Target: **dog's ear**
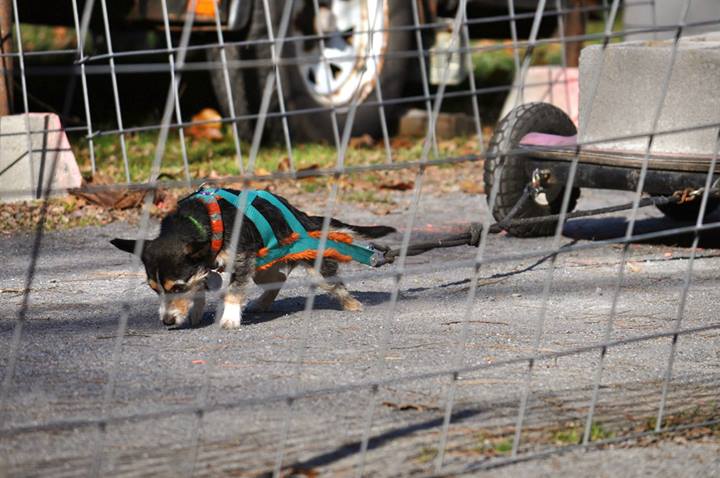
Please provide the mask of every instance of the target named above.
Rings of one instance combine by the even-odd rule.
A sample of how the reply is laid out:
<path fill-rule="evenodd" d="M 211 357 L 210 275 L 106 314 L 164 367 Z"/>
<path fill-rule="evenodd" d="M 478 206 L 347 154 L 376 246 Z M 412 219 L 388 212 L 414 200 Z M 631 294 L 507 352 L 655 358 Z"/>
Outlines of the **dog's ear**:
<path fill-rule="evenodd" d="M 209 251 L 209 243 L 205 241 L 192 241 L 194 242 L 187 243 L 184 247 L 185 252 L 187 257 L 195 261 L 199 261 L 204 259 L 207 255 Z"/>
<path fill-rule="evenodd" d="M 136 242 L 135 240 L 123 239 L 116 238 L 110 241 L 112 245 L 123 251 L 128 253 L 133 254 L 135 250 Z M 144 247 L 150 241 L 144 241 L 143 249 Z"/>

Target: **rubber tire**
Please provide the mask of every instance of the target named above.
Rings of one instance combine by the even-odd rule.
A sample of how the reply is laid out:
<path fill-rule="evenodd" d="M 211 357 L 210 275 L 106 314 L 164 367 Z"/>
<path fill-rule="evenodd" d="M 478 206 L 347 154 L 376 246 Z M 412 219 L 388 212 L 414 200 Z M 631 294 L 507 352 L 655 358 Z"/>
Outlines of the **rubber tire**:
<path fill-rule="evenodd" d="M 255 68 L 237 69 L 229 71 L 234 97 L 236 115 L 253 114 L 258 112 L 266 77 L 271 71 L 270 65 Z M 322 141 L 334 144 L 334 137 L 331 112 L 327 111 L 288 116 L 292 140 L 303 141 Z M 306 89 L 298 67 L 291 64 L 280 68 L 286 111 L 329 107 L 316 101 Z M 380 76 L 383 101 L 402 97 L 411 59 L 400 56 L 384 62 Z M 382 132 L 378 107 L 364 107 L 359 102 L 355 113 L 352 132 L 354 136 L 365 134 L 380 137 Z M 269 38 L 262 0 L 254 0 L 250 24 L 245 38 L 249 41 Z M 251 46 L 226 48 L 228 61 L 244 59 L 271 59 L 270 44 L 264 43 Z M 388 2 L 390 28 L 413 24 L 411 4 L 405 2 Z M 388 40 L 387 53 L 406 52 L 413 47 L 413 31 L 409 30 L 391 30 Z M 229 110 L 222 70 L 213 70 L 212 81 L 220 107 L 224 115 L 229 115 Z M 285 140 L 281 118 L 266 118 L 264 132 L 264 140 L 277 143 Z M 388 127 L 392 132 L 403 109 L 403 104 L 389 104 L 384 106 Z M 278 31 L 284 6 L 286 0 L 269 0 L 274 33 Z M 292 59 L 295 55 L 295 48 L 289 41 L 283 48 L 282 57 Z M 269 108 L 270 113 L 280 111 L 277 95 L 274 91 Z M 295 30 L 292 17 L 287 31 L 287 37 L 303 34 Z M 338 127 L 343 128 L 346 118 L 346 113 L 337 113 Z M 375 87 L 366 97 L 365 101 L 374 102 L 376 98 Z M 254 128 L 254 122 L 247 124 L 245 135 Z"/>
<path fill-rule="evenodd" d="M 521 197 L 525 188 L 532 176 L 526 169 L 523 156 L 500 155 L 500 151 L 510 151 L 516 149 L 524 136 L 531 132 L 570 136 L 575 135 L 577 131 L 573 122 L 562 110 L 550 104 L 537 102 L 520 105 L 512 111 L 498 124 L 492 137 L 487 152 L 488 159 L 484 162 L 484 180 L 488 203 L 498 168 L 503 165 L 499 178 L 497 194 L 492 213 L 497 222 L 503 220 Z M 529 198 L 513 218 L 539 217 L 560 213 L 564 192 L 564 188 L 555 195 L 555 200 L 546 205 L 542 205 Z M 516 237 L 537 237 L 554 235 L 558 221 L 553 221 L 528 225 L 508 227 L 507 232 Z M 567 212 L 573 211 L 580 195 L 580 188 L 573 188 Z"/>
<path fill-rule="evenodd" d="M 695 222 L 699 213 L 701 200 L 699 198 L 689 203 L 681 204 L 677 204 L 675 203 L 656 206 L 664 215 L 677 221 L 682 222 Z M 720 205 L 720 200 L 712 198 L 708 198 L 705 214 L 707 216 L 717 209 Z"/>

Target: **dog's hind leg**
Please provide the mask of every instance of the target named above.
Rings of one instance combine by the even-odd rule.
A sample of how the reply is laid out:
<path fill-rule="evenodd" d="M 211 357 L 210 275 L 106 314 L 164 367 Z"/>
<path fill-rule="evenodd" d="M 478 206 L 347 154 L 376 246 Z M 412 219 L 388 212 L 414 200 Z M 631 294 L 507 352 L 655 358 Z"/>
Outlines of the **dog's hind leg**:
<path fill-rule="evenodd" d="M 242 307 L 245 297 L 245 288 L 255 266 L 254 256 L 250 256 L 246 254 L 238 254 L 236 260 L 234 272 L 227 289 L 224 299 L 223 313 L 220 319 L 220 326 L 225 329 L 236 329 L 240 327 L 242 315 Z"/>
<path fill-rule="evenodd" d="M 260 297 L 254 300 L 247 306 L 246 310 L 256 312 L 264 312 L 270 309 L 271 306 L 287 278 L 287 274 L 281 271 L 282 264 L 278 263 L 268 269 L 257 271 L 253 277 L 254 282 L 265 290 Z"/>
<path fill-rule="evenodd" d="M 350 294 L 345 285 L 337 276 L 338 268 L 338 262 L 325 259 L 322 264 L 319 277 L 316 273 L 312 262 L 305 262 L 305 264 L 310 275 L 320 278 L 319 287 L 327 293 L 337 299 L 343 309 L 347 311 L 363 311 L 362 303 L 356 299 Z M 332 279 L 330 282 L 326 279 Z"/>

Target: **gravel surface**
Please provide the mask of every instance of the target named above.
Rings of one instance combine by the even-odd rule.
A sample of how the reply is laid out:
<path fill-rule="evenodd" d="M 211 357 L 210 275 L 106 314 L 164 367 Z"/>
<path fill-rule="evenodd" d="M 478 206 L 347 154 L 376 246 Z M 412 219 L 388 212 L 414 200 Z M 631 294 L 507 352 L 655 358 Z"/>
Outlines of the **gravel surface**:
<path fill-rule="evenodd" d="M 632 446 L 571 451 L 582 434 L 600 349 L 535 361 L 519 456 L 564 450 L 568 452 L 483 470 L 506 459 L 528 374 L 528 362 L 503 362 L 532 354 L 541 320 L 540 352 L 546 354 L 597 344 L 605 337 L 622 249 L 596 241 L 624 235 L 624 215 L 570 221 L 560 242 L 594 246 L 557 257 L 545 315 L 542 298 L 551 260 L 523 273 L 537 258 L 499 260 L 513 253 L 539 254 L 551 247 L 553 238 L 518 239 L 502 235 L 490 236 L 485 253 L 493 262 L 482 266 L 475 300 L 468 304 L 472 260 L 476 249 L 459 247 L 408 258 L 396 308 L 391 309 L 395 266 L 372 271 L 354 264 L 342 269 L 351 292 L 366 305 L 362 313 L 343 312 L 323 294 L 316 299 L 314 311 L 304 313 L 304 273 L 294 274 L 269 313 L 246 315 L 240 331 L 220 331 L 212 323 L 216 301 L 210 301 L 204 322 L 199 328 L 167 331 L 158 320 L 156 298 L 128 257 L 107 242 L 114 237 L 134 237 L 134 227 L 120 223 L 43 235 L 17 355 L 16 369 L 0 413 L 0 468 L 10 476 L 77 476 L 99 467 L 100 475 L 166 475 L 249 476 L 271 472 L 284 438 L 282 462 L 288 474 L 312 477 L 314 472 L 353 476 L 362 465 L 366 475 L 433 475 L 449 391 L 454 399 L 443 471 L 544 477 L 564 473 L 601 475 L 718 476 L 719 428 L 704 427 L 694 434 L 668 434 L 666 439 Z M 618 340 L 674 330 L 689 260 L 689 237 L 673 236 L 658 241 L 632 244 L 610 338 Z M 665 337 L 608 348 L 592 433 L 595 441 L 650 431 L 657 410 L 672 339 Z M 720 418 L 717 389 L 720 382 L 720 329 L 679 336 L 667 407 L 671 426 Z M 5 372 L 35 238 L 29 234 L 3 238 L 0 257 L 5 267 L 0 286 L 0 362 Z M 686 328 L 718 325 L 717 296 L 720 234 L 703 236 L 680 326 Z M 422 240 L 459 230 L 466 221 L 479 220 L 485 212 L 484 197 L 455 193 L 421 200 L 412 240 Z M 384 223 L 404 229 L 407 219 L 407 194 L 393 213 L 379 217 L 358 206 L 340 206 L 335 216 L 356 223 Z M 580 209 L 627 201 L 631 195 L 590 191 L 581 198 Z M 637 230 L 644 233 L 677 226 L 652 209 L 643 209 Z M 117 363 L 113 363 L 119 317 L 128 310 L 128 321 Z M 459 364 L 475 368 L 452 382 L 449 375 L 431 375 Z M 290 402 L 283 397 L 292 390 L 316 392 Z M 366 435 L 370 438 L 364 463 L 358 452 Z M 357 386 L 377 379 L 388 380 L 378 387 Z M 97 417 L 110 418 L 106 427 L 97 426 Z M 211 406 L 205 413 L 195 413 L 203 405 Z M 385 242 L 399 243 L 400 233 Z M 313 213 L 323 209 L 303 203 Z"/>

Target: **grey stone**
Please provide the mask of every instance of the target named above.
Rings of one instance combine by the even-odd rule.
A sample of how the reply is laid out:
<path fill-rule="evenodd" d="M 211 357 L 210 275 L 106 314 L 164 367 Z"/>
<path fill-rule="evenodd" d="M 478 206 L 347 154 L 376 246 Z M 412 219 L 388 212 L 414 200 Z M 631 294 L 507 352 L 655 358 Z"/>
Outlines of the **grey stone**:
<path fill-rule="evenodd" d="M 475 124 L 472 117 L 463 113 L 439 113 L 435 127 L 437 139 L 451 139 L 460 136 L 469 136 L 476 133 Z M 399 136 L 423 137 L 427 134 L 428 128 L 428 115 L 425 110 L 417 109 L 411 109 L 400 119 Z"/>
<path fill-rule="evenodd" d="M 26 119 L 26 115 L 17 115 L 0 117 L 0 202 L 11 202 L 38 199 L 43 196 L 43 190 L 49 187 L 52 195 L 64 193 L 68 188 L 80 187 L 82 179 L 68 140 L 57 115 L 49 113 L 30 113 Z M 29 120 L 32 161 L 28 155 L 28 124 Z"/>
<path fill-rule="evenodd" d="M 648 135 L 630 139 L 619 139 L 623 136 L 645 134 L 652 131 L 658 105 L 662 104 L 656 131 L 676 130 L 720 123 L 720 33 L 684 38 L 679 43 L 667 92 L 663 97 L 663 84 L 672 60 L 673 41 L 642 41 L 611 45 L 604 51 L 598 44 L 583 49 L 580 60 L 580 114 L 579 137 L 580 142 L 598 141 L 594 148 L 645 152 L 648 142 Z M 652 151 L 690 156 L 712 155 L 716 147 L 719 127 L 707 127 L 687 131 L 654 136 Z M 594 84 L 597 80 L 597 89 L 593 98 Z"/>

